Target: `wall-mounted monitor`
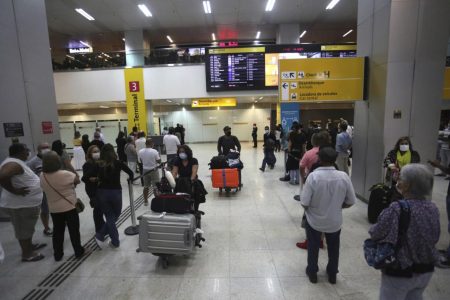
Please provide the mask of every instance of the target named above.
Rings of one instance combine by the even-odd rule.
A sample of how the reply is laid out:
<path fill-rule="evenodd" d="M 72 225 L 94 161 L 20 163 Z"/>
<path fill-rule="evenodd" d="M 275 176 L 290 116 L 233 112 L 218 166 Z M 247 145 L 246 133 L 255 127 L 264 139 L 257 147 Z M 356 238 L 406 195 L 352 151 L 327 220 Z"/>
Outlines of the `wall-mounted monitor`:
<path fill-rule="evenodd" d="M 276 45 L 245 47 L 221 48 L 210 48 L 206 49 L 206 58 L 205 62 L 207 91 L 253 90 L 278 89 L 278 59 L 286 59 L 332 57 L 352 57 L 356 56 L 356 45 L 338 45 L 300 44 L 298 45 Z"/>

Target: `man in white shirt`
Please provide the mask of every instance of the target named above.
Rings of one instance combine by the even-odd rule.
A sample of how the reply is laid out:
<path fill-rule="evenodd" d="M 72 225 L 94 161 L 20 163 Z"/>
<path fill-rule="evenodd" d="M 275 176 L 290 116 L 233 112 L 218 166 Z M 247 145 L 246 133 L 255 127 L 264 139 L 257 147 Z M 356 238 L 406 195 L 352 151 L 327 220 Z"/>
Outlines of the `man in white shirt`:
<path fill-rule="evenodd" d="M 149 189 L 151 185 L 154 185 L 161 180 L 160 179 L 159 173 L 157 168 L 159 163 L 161 162 L 160 156 L 157 150 L 153 149 L 153 142 L 151 138 L 148 138 L 145 144 L 147 148 L 141 149 L 138 153 L 138 159 L 141 163 L 143 167 L 142 168 L 142 174 L 144 175 L 143 179 L 144 183 L 144 188 L 143 192 L 144 196 L 144 205 L 147 206 L 148 204 Z"/>
<path fill-rule="evenodd" d="M 332 147 L 323 147 L 318 154 L 321 167 L 318 168 L 307 177 L 301 196 L 301 204 L 305 208 L 306 220 L 306 230 L 308 242 L 308 264 L 306 270 L 308 276 L 311 283 L 317 283 L 318 261 L 319 248 L 322 233 L 326 234 L 325 235 L 328 247 L 328 255 L 329 259 L 327 267 L 328 279 L 330 283 L 335 284 L 338 271 L 340 237 L 340 233 L 342 224 L 342 209 L 352 206 L 355 202 L 356 198 L 350 178 L 345 172 L 336 170 L 334 166 L 337 157 L 337 153 Z"/>
<path fill-rule="evenodd" d="M 105 141 L 103 133 L 101 131 L 101 127 L 97 127 L 95 131 L 96 133 L 97 131 L 100 135 L 100 139 L 104 144 L 105 142 Z"/>
<path fill-rule="evenodd" d="M 140 153 L 138 152 L 146 147 L 146 136 L 144 131 L 139 131 L 138 134 L 138 138 L 135 142 L 136 153 Z M 138 164 L 139 172 L 142 176 L 143 173 L 143 170 L 142 165 L 138 159 Z M 144 182 L 142 177 L 141 179 L 141 183 L 143 187 L 144 186 Z"/>
<path fill-rule="evenodd" d="M 177 136 L 174 135 L 175 131 L 173 127 L 169 127 L 169 133 L 163 137 L 163 143 L 166 149 L 167 159 L 168 164 L 171 165 L 170 162 L 177 157 L 178 146 L 180 146 L 180 142 Z"/>
<path fill-rule="evenodd" d="M 39 177 L 25 164 L 30 152 L 26 145 L 19 143 L 9 146 L 9 157 L 4 160 L 0 165 L 0 184 L 3 189 L 0 198 L 0 208 L 11 217 L 11 222 L 15 232 L 15 236 L 19 243 L 22 250 L 22 261 L 27 262 L 33 262 L 41 260 L 45 257 L 36 251 L 46 246 L 46 244 L 33 244 L 32 240 L 38 218 L 43 196 Z"/>

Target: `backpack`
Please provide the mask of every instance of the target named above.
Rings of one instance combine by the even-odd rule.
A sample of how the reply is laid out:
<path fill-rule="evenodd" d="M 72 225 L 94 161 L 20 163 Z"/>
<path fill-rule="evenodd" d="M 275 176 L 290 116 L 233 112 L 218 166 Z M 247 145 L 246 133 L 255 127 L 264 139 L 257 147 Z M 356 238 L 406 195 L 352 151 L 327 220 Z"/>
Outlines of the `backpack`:
<path fill-rule="evenodd" d="M 219 169 L 228 168 L 229 166 L 228 167 L 227 157 L 223 155 L 218 155 L 220 156 L 214 156 L 209 163 L 210 169 Z"/>

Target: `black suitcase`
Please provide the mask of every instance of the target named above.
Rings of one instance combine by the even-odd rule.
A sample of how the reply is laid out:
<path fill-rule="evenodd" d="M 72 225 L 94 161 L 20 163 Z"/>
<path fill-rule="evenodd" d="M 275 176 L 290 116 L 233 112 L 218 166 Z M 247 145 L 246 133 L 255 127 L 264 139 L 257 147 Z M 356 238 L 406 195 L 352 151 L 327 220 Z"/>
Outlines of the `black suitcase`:
<path fill-rule="evenodd" d="M 369 189 L 370 193 L 368 208 L 368 218 L 369 222 L 373 224 L 377 222 L 378 217 L 384 209 L 390 205 L 392 201 L 393 191 L 391 187 L 382 183 L 378 183 L 373 186 Z"/>
<path fill-rule="evenodd" d="M 151 205 L 151 210 L 154 212 L 163 213 L 161 212 L 181 214 L 192 213 L 194 210 L 193 205 L 194 201 L 191 199 L 190 195 L 184 194 L 161 194 L 152 199 Z"/>
<path fill-rule="evenodd" d="M 220 156 L 214 156 L 209 163 L 210 169 L 218 169 L 229 168 L 227 160 L 227 157 L 223 155 L 218 155 Z"/>

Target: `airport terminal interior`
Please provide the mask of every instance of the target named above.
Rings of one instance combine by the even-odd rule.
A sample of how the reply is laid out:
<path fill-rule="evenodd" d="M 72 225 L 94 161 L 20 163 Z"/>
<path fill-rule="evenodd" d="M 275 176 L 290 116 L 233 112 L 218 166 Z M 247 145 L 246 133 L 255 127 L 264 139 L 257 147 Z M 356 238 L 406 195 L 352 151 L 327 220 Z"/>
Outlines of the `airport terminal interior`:
<path fill-rule="evenodd" d="M 3 68 L 0 83 L 0 259 L 0 299 L 400 299 L 450 299 L 450 4 L 449 0 L 100 0 L 0 0 L 0 39 L 0 64 Z M 372 234 L 383 226 L 388 227 L 378 241 Z M 80 244 L 85 252 L 76 254 L 71 243 Z M 386 258 L 387 244 L 395 263 Z M 84 210 L 78 212 L 76 201 L 84 203 Z M 57 234 L 67 222 L 64 238 Z M 134 181 L 117 167 L 133 173 Z M 96 229 L 99 218 L 108 222 Z M 313 268 L 318 248 L 318 270 Z M 47 179 L 54 171 L 64 175 Z M 58 168 L 50 171 L 53 157 Z M 384 258 L 375 268 L 374 259 Z M 338 268 L 332 269 L 337 254 Z"/>

